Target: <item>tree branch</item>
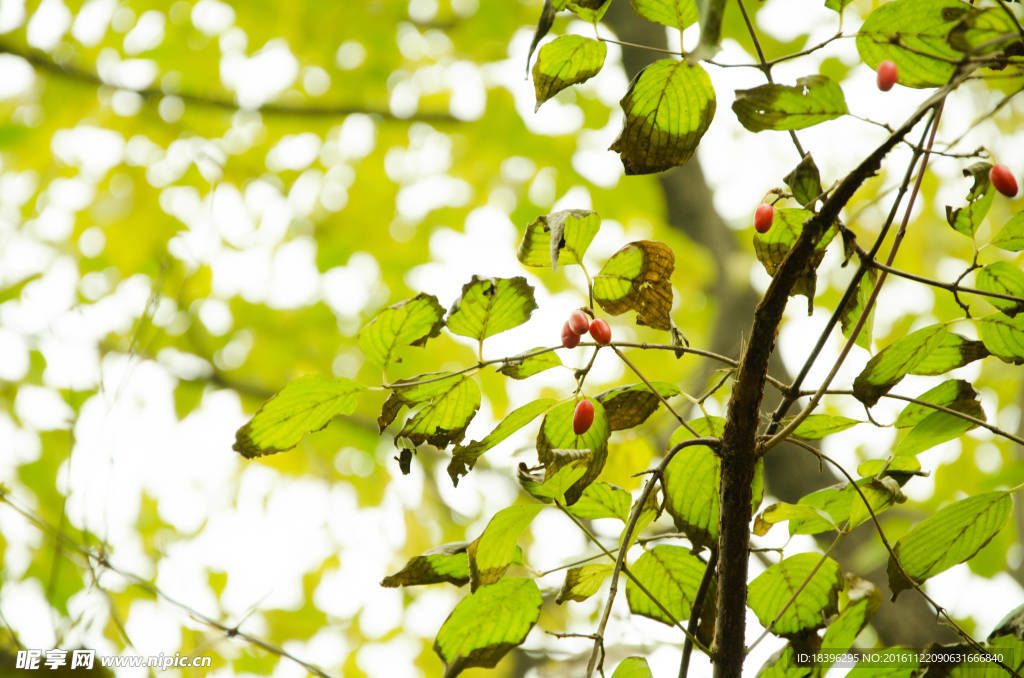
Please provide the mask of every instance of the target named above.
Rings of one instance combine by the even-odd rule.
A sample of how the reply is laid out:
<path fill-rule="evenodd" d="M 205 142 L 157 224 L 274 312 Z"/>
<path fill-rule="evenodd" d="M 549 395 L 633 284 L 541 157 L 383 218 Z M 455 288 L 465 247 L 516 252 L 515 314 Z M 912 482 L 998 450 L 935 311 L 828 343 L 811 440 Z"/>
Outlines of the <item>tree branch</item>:
<path fill-rule="evenodd" d="M 435 123 L 457 123 L 463 122 L 448 113 L 434 112 L 419 112 L 406 117 L 397 116 L 387 108 L 355 104 L 340 104 L 317 106 L 301 106 L 279 103 L 267 103 L 249 110 L 231 99 L 191 92 L 175 92 L 156 87 L 135 88 L 125 87 L 103 80 L 97 73 L 74 65 L 59 63 L 41 51 L 14 45 L 7 41 L 0 41 L 0 52 L 22 57 L 38 70 L 60 77 L 95 86 L 106 86 L 133 92 L 148 101 L 173 96 L 188 104 L 232 112 L 246 110 L 272 115 L 302 117 L 325 118 L 341 117 L 354 114 L 367 114 L 386 120 L 400 122 L 421 121 Z"/>

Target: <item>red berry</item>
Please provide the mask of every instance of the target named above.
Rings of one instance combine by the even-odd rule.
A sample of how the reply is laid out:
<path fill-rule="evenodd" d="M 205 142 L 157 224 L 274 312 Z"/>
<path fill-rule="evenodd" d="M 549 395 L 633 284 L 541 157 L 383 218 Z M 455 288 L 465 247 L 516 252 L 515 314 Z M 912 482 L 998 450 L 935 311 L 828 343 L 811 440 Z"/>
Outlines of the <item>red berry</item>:
<path fill-rule="evenodd" d="M 990 170 L 989 177 L 992 184 L 999 192 L 1008 197 L 1015 197 L 1018 191 L 1018 184 L 1016 179 L 1010 170 L 1005 165 L 994 165 Z"/>
<path fill-rule="evenodd" d="M 583 435 L 591 426 L 595 416 L 595 409 L 593 404 L 588 400 L 584 399 L 577 404 L 573 418 L 573 430 L 576 435 Z"/>
<path fill-rule="evenodd" d="M 882 91 L 888 91 L 898 82 L 898 68 L 896 64 L 888 59 L 880 63 L 877 70 L 877 86 Z"/>
<path fill-rule="evenodd" d="M 608 344 L 611 340 L 611 331 L 610 327 L 606 321 L 602 319 L 596 319 L 590 323 L 589 331 L 594 340 L 599 344 Z"/>
<path fill-rule="evenodd" d="M 566 348 L 575 348 L 580 342 L 580 335 L 573 331 L 568 322 L 563 325 L 561 336 L 562 345 Z"/>
<path fill-rule="evenodd" d="M 773 222 L 774 216 L 774 209 L 772 205 L 766 204 L 760 204 L 755 212 L 754 219 L 754 227 L 757 232 L 763 234 L 769 230 Z"/>
<path fill-rule="evenodd" d="M 590 317 L 580 309 L 573 311 L 568 320 L 568 326 L 578 335 L 582 335 L 586 333 L 590 325 Z"/>

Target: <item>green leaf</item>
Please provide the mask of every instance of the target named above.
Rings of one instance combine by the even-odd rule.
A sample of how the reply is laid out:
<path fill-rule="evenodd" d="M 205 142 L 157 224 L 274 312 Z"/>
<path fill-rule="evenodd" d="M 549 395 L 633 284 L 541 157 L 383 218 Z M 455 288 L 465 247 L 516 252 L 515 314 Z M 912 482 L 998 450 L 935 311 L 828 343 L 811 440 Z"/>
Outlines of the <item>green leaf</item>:
<path fill-rule="evenodd" d="M 610 389 L 598 395 L 597 400 L 601 402 L 605 409 L 609 427 L 611 431 L 627 429 L 640 425 L 657 409 L 663 399 L 677 395 L 681 392 L 675 385 L 665 382 L 651 382 L 657 394 L 644 383 Z"/>
<path fill-rule="evenodd" d="M 840 319 L 843 336 L 848 338 L 859 320 L 867 305 L 878 277 L 877 271 L 873 268 L 869 268 L 858 283 L 856 293 L 843 308 Z M 875 309 L 873 305 L 868 317 L 857 336 L 855 344 L 870 351 L 873 328 L 873 322 Z"/>
<path fill-rule="evenodd" d="M 350 380 L 343 378 L 332 379 L 315 375 L 310 375 L 293 380 L 272 398 L 262 404 L 253 417 L 236 432 L 236 440 L 232 448 L 248 459 L 287 450 L 297 445 L 305 434 L 324 428 L 334 416 L 352 414 L 356 408 L 358 394 L 366 388 Z"/>
<path fill-rule="evenodd" d="M 913 455 L 956 437 L 975 427 L 974 423 L 951 414 L 930 408 L 922 404 L 912 403 L 903 410 L 894 424 L 899 428 L 913 427 L 907 436 L 898 444 L 893 453 L 898 456 Z M 922 401 L 946 407 L 983 421 L 985 416 L 978 398 L 978 394 L 968 382 L 961 380 L 949 380 L 918 397 Z"/>
<path fill-rule="evenodd" d="M 976 230 L 984 218 L 990 207 L 994 196 L 994 190 L 989 179 L 989 171 L 992 167 L 991 163 L 978 162 L 963 170 L 964 176 L 973 176 L 974 181 L 966 199 L 968 204 L 964 207 L 955 209 L 951 206 L 946 206 L 946 212 L 947 220 L 953 229 L 969 237 L 973 237 Z"/>
<path fill-rule="evenodd" d="M 893 478 L 888 476 L 884 476 L 879 479 L 871 478 L 858 480 L 857 484 L 860 494 L 851 486 L 847 486 L 846 493 L 850 495 L 850 509 L 844 532 L 848 532 L 863 523 L 871 519 L 872 512 L 877 516 L 896 504 L 905 502 L 906 498 L 901 491 L 899 483 Z"/>
<path fill-rule="evenodd" d="M 911 372 L 924 357 L 941 344 L 948 332 L 943 324 L 936 324 L 913 332 L 890 345 L 871 358 L 861 373 L 856 377 L 853 387 L 855 397 L 869 407 L 873 405 L 907 374 Z"/>
<path fill-rule="evenodd" d="M 595 23 L 601 20 L 609 7 L 611 0 L 569 0 L 567 4 L 568 9 L 569 9 L 583 20 L 591 23 Z"/>
<path fill-rule="evenodd" d="M 1005 224 L 991 242 L 994 245 L 1008 251 L 1019 251 L 1024 250 L 1024 211 L 1018 213 Z"/>
<path fill-rule="evenodd" d="M 579 602 L 587 599 L 599 590 L 605 578 L 611 573 L 614 568 L 612 564 L 600 563 L 571 568 L 567 571 L 563 585 L 556 599 L 556 604 L 561 604 L 569 600 Z"/>
<path fill-rule="evenodd" d="M 694 445 L 680 450 L 667 465 L 664 475 L 665 499 L 665 508 L 673 518 L 676 528 L 685 533 L 694 545 L 713 545 L 718 539 L 719 518 L 720 458 L 711 448 L 701 445 Z M 717 417 L 706 417 L 689 422 L 690 426 L 701 436 L 721 436 L 724 429 L 724 419 Z M 763 490 L 763 464 L 759 462 L 755 475 L 752 503 L 753 509 L 759 504 Z M 669 448 L 694 436 L 685 428 L 681 427 L 670 437 Z"/>
<path fill-rule="evenodd" d="M 458 443 L 463 439 L 466 428 L 480 406 L 481 398 L 479 389 L 475 382 L 467 376 L 451 375 L 453 376 L 420 387 L 398 388 L 393 391 L 406 405 L 416 405 L 426 396 L 426 401 L 415 414 L 406 421 L 396 439 L 404 439 L 415 445 L 428 443 L 442 449 L 453 443 Z"/>
<path fill-rule="evenodd" d="M 757 678 L 811 678 L 814 674 L 812 667 L 798 663 L 795 649 L 792 643 L 788 643 L 779 650 L 773 653 L 757 673 Z"/>
<path fill-rule="evenodd" d="M 756 233 L 754 237 L 755 254 L 769 274 L 773 277 L 803 229 L 803 223 L 813 215 L 809 210 L 784 208 L 776 210 L 772 228 L 765 234 Z M 828 246 L 837 231 L 831 226 L 816 246 L 814 254 L 802 269 L 790 295 L 802 294 L 813 300 L 816 285 L 816 270 L 822 259 Z"/>
<path fill-rule="evenodd" d="M 916 397 L 919 401 L 962 411 L 967 404 L 973 402 L 978 403 L 978 393 L 969 382 L 962 380 L 948 380 Z M 900 414 L 894 423 L 897 428 L 907 428 L 917 425 L 932 414 L 937 413 L 936 409 L 925 404 L 911 403 Z"/>
<path fill-rule="evenodd" d="M 807 439 L 820 439 L 828 435 L 842 431 L 862 422 L 862 421 L 842 416 L 822 414 L 814 414 L 807 417 L 794 431 L 794 435 Z"/>
<path fill-rule="evenodd" d="M 954 565 L 964 562 L 972 557 L 995 536 L 1005 523 L 1013 506 L 1009 492 L 992 492 L 961 500 L 947 506 L 919 523 L 895 543 L 894 552 L 907 576 L 920 583 Z M 891 556 L 887 570 L 893 599 L 903 590 L 912 587 Z"/>
<path fill-rule="evenodd" d="M 573 432 L 572 420 L 576 405 L 576 400 L 566 401 L 556 406 L 545 415 L 537 440 L 537 448 L 539 460 L 545 467 L 548 475 L 554 474 L 559 468 L 577 459 L 584 458 L 588 460 L 588 469 L 584 476 L 566 492 L 566 502 L 571 505 L 579 499 L 585 487 L 597 478 L 604 466 L 608 452 L 607 445 L 610 431 L 604 409 L 600 402 L 592 399 L 595 410 L 595 418 L 590 428 L 580 436 Z"/>
<path fill-rule="evenodd" d="M 767 569 L 750 583 L 748 589 L 748 605 L 756 614 L 761 624 L 766 627 L 779 617 L 772 629 L 774 633 L 785 636 L 825 626 L 827 619 L 837 611 L 838 595 L 844 584 L 844 579 L 838 564 L 830 558 L 814 553 L 801 553 L 789 557 Z"/>
<path fill-rule="evenodd" d="M 798 79 L 795 86 L 767 84 L 751 89 L 737 90 L 732 108 L 741 124 L 752 133 L 767 130 L 795 130 L 802 129 L 845 115 L 848 110 L 841 88 L 825 75 L 814 75 Z"/>
<path fill-rule="evenodd" d="M 988 7 L 967 13 L 948 34 L 948 41 L 953 48 L 962 52 L 970 53 L 974 56 L 1000 51 L 1014 52 L 1020 55 L 1021 45 L 1020 35 L 1012 17 L 1000 7 Z"/>
<path fill-rule="evenodd" d="M 919 473 L 921 468 L 920 461 L 915 457 L 895 457 L 888 459 L 875 459 L 866 461 L 857 466 L 857 470 L 858 474 L 863 477 L 872 477 L 877 475 L 884 470 L 886 475 L 891 475 L 894 477 L 901 475 L 915 475 Z"/>
<path fill-rule="evenodd" d="M 822 192 L 820 173 L 810 153 L 806 153 L 799 164 L 783 179 L 795 198 L 804 208 L 809 207 Z"/>
<path fill-rule="evenodd" d="M 363 353 L 370 362 L 379 367 L 385 367 L 393 361 L 395 351 L 398 347 L 408 345 L 423 346 L 429 338 L 437 336 L 444 324 L 444 310 L 434 296 L 425 293 L 421 293 L 417 296 L 384 309 L 359 332 L 358 343 Z"/>
<path fill-rule="evenodd" d="M 472 281 L 463 286 L 462 295 L 451 308 L 447 320 L 448 329 L 454 334 L 469 337 L 479 341 L 527 322 L 537 306 L 532 288 L 523 277 L 506 279 L 482 278 L 474 275 Z"/>
<path fill-rule="evenodd" d="M 993 355 L 1008 363 L 1017 364 L 1024 364 L 1024 317 L 1010 318 L 1001 313 L 996 313 L 982 318 L 977 321 L 979 334 L 985 348 Z"/>
<path fill-rule="evenodd" d="M 900 84 L 917 88 L 941 86 L 954 74 L 955 63 L 963 55 L 948 45 L 947 36 L 956 24 L 971 10 L 970 6 L 958 0 L 894 0 L 880 5 L 868 16 L 857 35 L 856 43 L 861 59 L 873 70 L 884 60 L 892 60 L 898 67 Z"/>
<path fill-rule="evenodd" d="M 551 368 L 561 366 L 562 362 L 554 351 L 546 350 L 542 353 L 536 353 L 543 348 L 536 348 L 522 354 L 504 359 L 497 371 L 506 376 L 516 379 L 524 379 Z"/>
<path fill-rule="evenodd" d="M 852 677 L 857 678 L 915 678 L 918 674 L 920 650 L 896 646 L 885 650 L 887 661 L 872 660 L 870 656 L 861 659 L 847 674 L 846 678 Z"/>
<path fill-rule="evenodd" d="M 909 372 L 909 374 L 928 376 L 937 376 L 990 355 L 981 341 L 969 340 L 962 336 L 952 333 L 946 333 L 937 346 L 933 347 L 927 355 L 923 355 Z"/>
<path fill-rule="evenodd" d="M 569 86 L 583 82 L 597 74 L 603 66 L 606 56 L 606 45 L 602 42 L 576 35 L 567 35 L 558 38 L 542 47 L 533 69 L 533 77 L 537 103 L 536 108 L 562 90 Z"/>
<path fill-rule="evenodd" d="M 841 13 L 844 8 L 854 0 L 825 0 L 825 7 L 833 10 L 837 12 Z"/>
<path fill-rule="evenodd" d="M 612 676 L 612 678 L 652 678 L 652 674 L 646 659 L 642 657 L 632 656 L 624 659 L 618 666 Z"/>
<path fill-rule="evenodd" d="M 1013 317 L 1024 311 L 1024 274 L 1013 264 L 1003 261 L 999 261 L 985 266 L 976 273 L 976 285 L 980 290 L 1008 295 L 1021 298 L 1021 301 L 1013 301 L 990 297 L 985 297 L 988 302 L 1007 315 Z"/>
<path fill-rule="evenodd" d="M 600 219 L 596 212 L 585 210 L 564 210 L 540 217 L 528 226 L 523 238 L 518 247 L 517 259 L 526 266 L 541 267 L 550 265 L 555 270 L 559 264 L 580 264 L 586 251 L 600 227 Z"/>
<path fill-rule="evenodd" d="M 634 576 L 654 598 L 661 602 L 672 616 L 668 617 L 664 611 L 652 601 L 650 597 L 631 580 L 626 581 L 626 594 L 631 612 L 671 625 L 689 619 L 695 595 L 705 570 L 705 563 L 683 547 L 668 545 L 658 545 L 644 553 L 629 567 Z"/>
<path fill-rule="evenodd" d="M 628 519 L 630 513 L 632 501 L 630 494 L 625 490 L 603 482 L 597 482 L 587 486 L 577 502 L 568 507 L 568 511 L 580 519 L 590 520 L 604 518 L 617 518 L 625 523 Z"/>
<path fill-rule="evenodd" d="M 380 584 L 385 587 L 400 587 L 447 582 L 460 587 L 468 582 L 470 577 L 469 562 L 467 551 L 468 542 L 455 542 L 436 547 L 409 560 L 400 571 L 384 578 Z"/>
<path fill-rule="evenodd" d="M 467 668 L 474 667 L 492 668 L 511 649 L 522 643 L 538 618 L 543 598 L 535 582 L 528 578 L 507 578 L 489 586 L 482 587 L 459 602 L 443 624 L 434 643 L 434 650 L 446 664 L 445 678 L 453 678 Z"/>
<path fill-rule="evenodd" d="M 841 654 L 849 650 L 858 635 L 867 624 L 873 612 L 871 599 L 864 598 L 847 606 L 829 625 L 824 635 L 821 647 L 827 649 L 829 654 Z M 834 662 L 822 662 L 820 666 L 826 669 L 832 666 Z"/>
<path fill-rule="evenodd" d="M 509 506 L 493 516 L 481 535 L 468 546 L 469 565 L 471 589 L 475 591 L 479 588 L 497 582 L 512 563 L 519 538 L 543 507 L 542 505 L 531 504 Z"/>
<path fill-rule="evenodd" d="M 471 470 L 480 456 L 528 424 L 541 414 L 549 410 L 555 403 L 555 399 L 543 398 L 531 402 L 518 408 L 506 416 L 489 434 L 479 441 L 473 441 L 466 445 L 459 445 L 454 448 L 452 459 L 447 469 L 454 485 L 458 484 L 459 479 Z"/>
<path fill-rule="evenodd" d="M 715 93 L 708 75 L 701 66 L 684 60 L 662 59 L 648 66 L 634 79 L 620 104 L 625 114 L 625 123 L 622 131 L 610 149 L 619 153 L 627 175 L 653 173 L 684 164 L 693 154 L 701 138 L 710 124 L 716 108 Z"/>
<path fill-rule="evenodd" d="M 827 531 L 838 531 L 838 527 L 827 512 L 820 508 L 808 504 L 780 502 L 767 507 L 756 517 L 753 532 L 759 536 L 765 536 L 773 525 L 783 522 L 790 521 L 790 533 L 815 534 Z"/>
<path fill-rule="evenodd" d="M 581 457 L 562 466 L 546 477 L 538 476 L 529 472 L 524 465 L 520 465 L 518 476 L 521 486 L 533 497 L 545 503 L 556 501 L 565 506 L 565 493 L 571 487 L 586 473 L 588 460 Z"/>
<path fill-rule="evenodd" d="M 632 310 L 637 312 L 636 323 L 667 331 L 671 328 L 670 314 L 673 296 L 671 277 L 675 263 L 675 256 L 670 247 L 660 242 L 644 240 L 631 242 L 612 255 L 595 277 L 593 285 L 594 298 L 605 312 L 616 315 Z"/>
<path fill-rule="evenodd" d="M 697 22 L 699 17 L 697 8 L 694 0 L 631 0 L 631 4 L 634 11 L 644 18 L 657 23 L 682 30 Z"/>

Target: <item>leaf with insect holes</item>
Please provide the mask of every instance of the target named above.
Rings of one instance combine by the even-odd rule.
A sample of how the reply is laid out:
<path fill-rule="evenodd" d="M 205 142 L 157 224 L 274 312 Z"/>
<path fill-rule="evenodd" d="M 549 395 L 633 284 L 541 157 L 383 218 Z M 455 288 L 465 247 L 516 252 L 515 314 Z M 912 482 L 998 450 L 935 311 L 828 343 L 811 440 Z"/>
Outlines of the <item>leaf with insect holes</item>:
<path fill-rule="evenodd" d="M 604 408 L 599 401 L 591 399 L 595 412 L 594 421 L 586 432 L 578 435 L 574 432 L 572 422 L 576 405 L 575 400 L 569 400 L 554 407 L 546 413 L 537 438 L 536 446 L 540 463 L 544 465 L 548 475 L 554 474 L 560 467 L 582 458 L 587 460 L 588 468 L 584 476 L 565 492 L 566 502 L 571 505 L 577 501 L 586 487 L 599 475 L 607 459 L 610 430 Z"/>
<path fill-rule="evenodd" d="M 748 131 L 755 132 L 770 130 L 794 130 L 803 129 L 844 115 L 849 112 L 841 88 L 824 74 L 798 78 L 796 86 L 765 84 L 752 89 L 738 90 L 732 108 L 740 122 Z"/>
<path fill-rule="evenodd" d="M 671 277 L 675 263 L 674 252 L 664 243 L 644 240 L 630 243 L 611 256 L 595 277 L 593 285 L 594 297 L 603 310 L 615 316 L 631 310 L 638 312 L 636 323 L 667 331 L 671 328 L 670 314 L 673 296 Z"/>
<path fill-rule="evenodd" d="M 385 367 L 391 363 L 397 348 L 406 345 L 423 346 L 429 338 L 437 336 L 444 324 L 444 310 L 433 295 L 422 293 L 414 297 L 384 309 L 358 333 L 358 344 L 363 353 L 370 362 L 379 367 Z"/>
<path fill-rule="evenodd" d="M 581 83 L 596 75 L 602 69 L 607 52 L 605 43 L 576 35 L 566 35 L 558 38 L 541 48 L 533 69 L 533 76 L 536 98 L 536 108 L 562 90 L 572 85 Z"/>
<path fill-rule="evenodd" d="M 650 21 L 681 30 L 684 30 L 698 21 L 699 15 L 697 7 L 694 0 L 631 0 L 632 8 L 637 14 Z"/>
<path fill-rule="evenodd" d="M 706 568 L 705 563 L 691 553 L 687 548 L 663 544 L 646 551 L 629 566 L 630 571 L 647 591 L 643 590 L 630 579 L 626 585 L 626 596 L 631 612 L 671 625 L 689 618 L 696 593 Z M 671 617 L 654 602 L 647 592 L 657 600 L 671 613 Z"/>
<path fill-rule="evenodd" d="M 1024 311 L 1024 275 L 1017 266 L 1005 261 L 998 261 L 982 267 L 976 274 L 976 286 L 983 291 L 998 293 L 1020 298 L 1021 302 L 986 296 L 986 300 L 1006 315 L 1013 317 Z"/>
<path fill-rule="evenodd" d="M 998 533 L 1005 523 L 1012 509 L 1012 501 L 1009 492 L 992 492 L 967 498 L 946 506 L 916 525 L 896 542 L 888 566 L 888 577 L 894 600 L 901 591 L 912 587 L 907 577 L 919 583 L 955 565 L 971 558 Z M 897 558 L 902 568 L 896 563 Z"/>
<path fill-rule="evenodd" d="M 446 664 L 445 678 L 453 678 L 467 668 L 476 667 L 492 668 L 511 649 L 521 644 L 538 619 L 542 602 L 541 592 L 532 578 L 507 578 L 489 586 L 482 587 L 469 595 L 458 603 L 442 625 L 434 642 L 434 650 Z"/>
<path fill-rule="evenodd" d="M 644 174 L 662 171 L 683 164 L 691 157 L 713 118 L 716 106 L 715 94 L 709 76 L 699 64 L 691 64 L 687 60 L 663 59 L 648 66 L 636 76 L 620 103 L 625 115 L 624 127 L 610 149 L 619 153 L 627 175 Z"/>
<path fill-rule="evenodd" d="M 967 204 L 963 207 L 955 209 L 951 206 L 946 206 L 946 215 L 947 221 L 954 230 L 967 236 L 972 237 L 987 213 L 992 203 L 995 191 L 989 178 L 990 163 L 978 162 L 963 170 L 964 177 L 973 177 L 973 184 L 966 197 Z"/>
<path fill-rule="evenodd" d="M 631 428 L 640 425 L 656 410 L 663 400 L 680 394 L 679 388 L 666 382 L 651 382 L 656 392 L 643 383 L 614 388 L 599 394 L 596 399 L 604 405 L 610 430 L 614 431 Z"/>
<path fill-rule="evenodd" d="M 524 277 L 506 278 L 485 278 L 474 275 L 471 281 L 462 287 L 462 296 L 454 303 L 447 317 L 447 327 L 452 333 L 481 341 L 486 338 L 518 326 L 528 321 L 532 313 L 537 307 L 533 290 Z"/>
<path fill-rule="evenodd" d="M 469 560 L 467 552 L 468 542 L 455 542 L 433 548 L 409 560 L 400 571 L 384 578 L 380 584 L 385 587 L 402 587 L 447 582 L 460 587 L 469 581 Z"/>
<path fill-rule="evenodd" d="M 822 189 L 819 170 L 810 153 L 806 153 L 799 164 L 783 179 L 790 189 L 794 197 L 802 206 L 807 207 L 813 203 L 818 196 L 822 194 Z"/>
<path fill-rule="evenodd" d="M 600 218 L 595 211 L 584 210 L 564 210 L 540 217 L 528 226 L 517 251 L 517 258 L 524 266 L 543 267 L 550 265 L 554 270 L 559 265 L 580 264 L 586 251 L 600 227 Z"/>
<path fill-rule="evenodd" d="M 460 478 L 468 474 L 480 456 L 506 439 L 538 417 L 549 410 L 555 403 L 554 399 L 544 398 L 532 401 L 518 408 L 506 416 L 489 434 L 479 441 L 473 441 L 465 445 L 458 445 L 454 448 L 452 458 L 447 469 L 454 485 L 457 485 Z"/>
<path fill-rule="evenodd" d="M 439 448 L 461 441 L 468 425 L 480 406 L 481 398 L 479 389 L 473 380 L 464 375 L 442 373 L 434 376 L 422 375 L 392 385 L 392 395 L 403 405 L 420 408 L 406 422 L 396 437 L 396 445 L 402 438 L 413 445 L 428 443 Z"/>
<path fill-rule="evenodd" d="M 1010 318 L 1001 313 L 996 313 L 976 320 L 980 337 L 986 350 L 1006 363 L 1019 364 L 1024 363 L 1024 316 Z"/>
<path fill-rule="evenodd" d="M 579 602 L 587 599 L 599 590 L 603 582 L 613 570 L 613 564 L 597 563 L 571 568 L 567 570 L 564 582 L 555 602 L 561 604 L 569 600 Z"/>
<path fill-rule="evenodd" d="M 305 434 L 324 428 L 334 416 L 352 414 L 355 410 L 358 394 L 366 388 L 345 378 L 332 379 L 315 375 L 310 375 L 293 380 L 278 393 L 263 404 L 252 418 L 236 432 L 236 440 L 232 448 L 248 459 L 287 450 L 297 445 Z"/>
<path fill-rule="evenodd" d="M 774 276 L 779 267 L 802 231 L 804 223 L 814 214 L 809 210 L 784 208 L 775 210 L 775 217 L 772 228 L 766 233 L 754 233 L 754 247 L 756 256 L 765 268 L 769 275 Z M 825 233 L 816 246 L 813 255 L 798 275 L 798 279 L 790 292 L 791 296 L 801 294 L 813 299 L 816 287 L 816 270 L 823 258 L 827 247 L 837 231 L 832 225 Z"/>
<path fill-rule="evenodd" d="M 770 567 L 751 582 L 748 588 L 748 605 L 755 613 L 761 624 L 766 627 L 773 623 L 772 630 L 775 634 L 786 636 L 823 627 L 830 616 L 836 613 L 838 605 L 838 595 L 844 584 L 843 574 L 838 564 L 830 558 L 814 553 L 800 553 L 789 557 Z"/>
<path fill-rule="evenodd" d="M 473 591 L 498 581 L 513 562 L 518 540 L 536 516 L 544 506 L 535 504 L 511 506 L 503 509 L 493 516 L 481 535 L 467 547 L 469 558 L 470 582 Z"/>
<path fill-rule="evenodd" d="M 870 13 L 857 34 L 856 46 L 863 62 L 874 70 L 885 59 L 894 62 L 898 68 L 900 85 L 917 88 L 941 86 L 947 82 L 956 68 L 955 64 L 963 55 L 949 44 L 947 36 L 960 20 L 973 10 L 970 6 L 960 0 L 894 0 L 879 5 Z"/>

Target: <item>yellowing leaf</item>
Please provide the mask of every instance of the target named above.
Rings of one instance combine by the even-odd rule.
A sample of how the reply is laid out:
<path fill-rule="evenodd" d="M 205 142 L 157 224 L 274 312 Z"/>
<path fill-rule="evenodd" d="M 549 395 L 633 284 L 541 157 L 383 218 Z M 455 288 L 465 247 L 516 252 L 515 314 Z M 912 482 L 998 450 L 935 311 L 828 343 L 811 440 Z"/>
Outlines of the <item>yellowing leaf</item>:
<path fill-rule="evenodd" d="M 602 308 L 613 316 L 632 310 L 638 312 L 636 323 L 664 330 L 671 329 L 670 315 L 673 293 L 670 279 L 675 265 L 674 252 L 664 243 L 643 240 L 630 243 L 618 251 L 608 260 L 594 279 L 594 298 Z"/>
<path fill-rule="evenodd" d="M 716 104 L 715 94 L 708 74 L 698 65 L 690 64 L 686 60 L 662 59 L 648 66 L 635 79 L 620 103 L 626 117 L 623 130 L 610 149 L 619 153 L 627 175 L 653 173 L 683 164 L 691 157 L 714 115 Z"/>
<path fill-rule="evenodd" d="M 576 35 L 567 35 L 558 38 L 542 47 L 533 69 L 533 76 L 536 95 L 536 108 L 566 87 L 583 82 L 597 74 L 603 66 L 606 55 L 606 45 L 602 42 Z"/>

